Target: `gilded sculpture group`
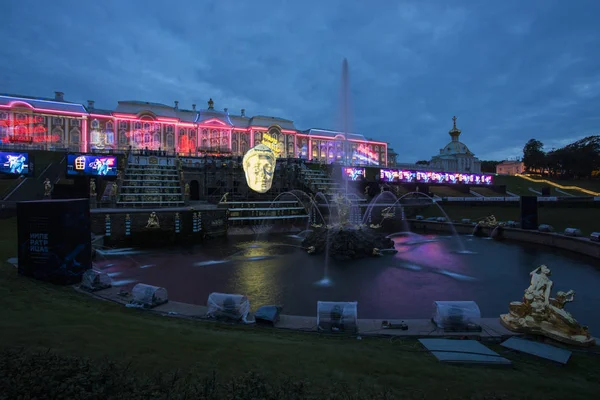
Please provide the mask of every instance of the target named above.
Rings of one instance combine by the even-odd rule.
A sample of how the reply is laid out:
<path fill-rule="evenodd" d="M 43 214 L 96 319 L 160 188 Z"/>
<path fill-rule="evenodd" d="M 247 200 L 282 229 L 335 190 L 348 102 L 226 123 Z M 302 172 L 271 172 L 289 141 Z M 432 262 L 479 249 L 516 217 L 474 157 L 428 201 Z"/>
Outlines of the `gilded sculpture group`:
<path fill-rule="evenodd" d="M 571 314 L 564 309 L 565 305 L 574 300 L 575 293 L 572 289 L 566 292 L 558 291 L 555 298 L 551 297 L 554 282 L 550 279 L 551 271 L 547 266 L 541 265 L 530 273 L 531 279 L 530 285 L 525 291 L 522 302 L 512 302 L 509 306 L 509 313 L 500 316 L 500 321 L 504 326 L 512 331 L 531 334 L 542 335 L 567 344 L 586 347 L 595 345 L 595 340 L 591 335 L 587 327 L 579 324 Z"/>

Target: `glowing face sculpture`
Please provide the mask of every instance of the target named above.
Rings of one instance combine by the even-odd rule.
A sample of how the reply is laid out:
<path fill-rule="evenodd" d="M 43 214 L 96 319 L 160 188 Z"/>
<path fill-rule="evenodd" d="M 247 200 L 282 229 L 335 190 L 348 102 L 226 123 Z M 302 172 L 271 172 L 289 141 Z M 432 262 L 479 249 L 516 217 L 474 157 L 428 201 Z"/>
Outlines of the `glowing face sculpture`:
<path fill-rule="evenodd" d="M 274 152 L 267 146 L 263 144 L 259 144 L 247 152 L 243 159 L 243 167 L 248 186 L 254 191 L 260 193 L 266 193 L 271 187 L 276 164 L 276 157 Z"/>

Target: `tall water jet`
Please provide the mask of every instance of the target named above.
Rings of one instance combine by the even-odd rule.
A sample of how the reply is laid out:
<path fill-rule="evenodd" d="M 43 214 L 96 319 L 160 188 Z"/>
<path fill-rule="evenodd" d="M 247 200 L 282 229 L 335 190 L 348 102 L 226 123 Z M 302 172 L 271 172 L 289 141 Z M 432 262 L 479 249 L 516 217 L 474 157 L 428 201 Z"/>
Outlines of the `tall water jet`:
<path fill-rule="evenodd" d="M 350 128 L 350 107 L 349 76 L 349 70 L 348 61 L 345 57 L 342 63 L 341 99 L 341 122 L 344 139 L 343 150 L 344 160 L 343 164 L 346 166 L 350 164 L 351 160 L 351 154 L 349 158 L 350 149 L 348 147 L 348 135 Z"/>

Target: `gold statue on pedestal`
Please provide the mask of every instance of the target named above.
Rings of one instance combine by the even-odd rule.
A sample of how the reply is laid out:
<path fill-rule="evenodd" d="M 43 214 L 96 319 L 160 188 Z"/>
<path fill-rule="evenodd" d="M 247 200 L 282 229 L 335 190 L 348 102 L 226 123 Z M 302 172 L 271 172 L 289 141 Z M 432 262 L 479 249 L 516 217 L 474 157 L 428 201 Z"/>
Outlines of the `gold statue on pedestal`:
<path fill-rule="evenodd" d="M 91 197 L 95 196 L 97 195 L 96 190 L 96 183 L 94 179 L 91 179 L 90 182 L 90 191 L 89 193 Z"/>
<path fill-rule="evenodd" d="M 190 187 L 189 183 L 185 183 L 184 188 L 184 195 L 187 197 L 191 196 L 190 195 Z"/>
<path fill-rule="evenodd" d="M 556 298 L 550 298 L 553 284 L 550 279 L 551 271 L 547 266 L 541 265 L 535 270 L 531 272 L 531 284 L 525 291 L 523 302 L 511 302 L 509 306 L 509 313 L 500 316 L 500 321 L 507 329 L 518 332 L 543 335 L 558 341 L 572 345 L 589 347 L 595 345 L 595 340 L 590 334 L 587 327 L 580 325 L 564 307 L 568 302 L 573 302 L 575 293 L 572 289 L 567 292 L 558 291 Z"/>
<path fill-rule="evenodd" d="M 52 184 L 51 182 L 47 177 L 44 182 L 44 197 L 48 198 L 51 196 L 52 188 Z"/>
<path fill-rule="evenodd" d="M 478 222 L 478 225 L 486 227 L 494 227 L 498 225 L 498 223 L 494 215 L 491 215 L 482 219 Z"/>
<path fill-rule="evenodd" d="M 110 196 L 114 198 L 115 197 L 117 196 L 118 188 L 118 184 L 115 182 L 113 182 L 111 187 Z"/>
<path fill-rule="evenodd" d="M 151 229 L 155 229 L 160 228 L 160 224 L 156 212 L 152 212 L 149 217 L 147 223 L 146 228 Z"/>

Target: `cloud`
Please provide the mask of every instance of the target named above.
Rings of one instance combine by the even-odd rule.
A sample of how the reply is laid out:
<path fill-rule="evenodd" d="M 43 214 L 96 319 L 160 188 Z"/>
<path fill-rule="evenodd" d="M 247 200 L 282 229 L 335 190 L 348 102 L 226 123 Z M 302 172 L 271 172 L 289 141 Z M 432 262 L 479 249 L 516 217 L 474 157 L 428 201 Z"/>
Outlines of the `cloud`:
<path fill-rule="evenodd" d="M 0 32 L 4 40 L 0 50 L 0 75 L 0 92 L 50 96 L 54 90 L 63 90 L 70 101 L 93 99 L 98 107 L 113 108 L 118 100 L 132 99 L 172 104 L 177 99 L 185 109 L 194 104 L 204 108 L 210 96 L 218 108 L 246 109 L 249 114 L 278 116 L 294 120 L 298 128 L 341 128 L 343 117 L 340 111 L 341 61 L 347 57 L 350 66 L 351 128 L 367 136 L 392 143 L 401 161 L 409 162 L 432 157 L 450 140 L 451 116 L 457 115 L 462 140 L 482 159 L 518 156 L 527 140 L 534 137 L 549 145 L 599 132 L 600 84 L 600 55 L 591 50 L 600 47 L 600 30 L 594 17 L 600 12 L 600 3 L 592 0 L 567 3 L 542 0 L 528 2 L 508 1 L 492 4 L 468 1 L 373 1 L 368 3 L 341 1 L 263 1 L 251 2 L 182 0 L 175 2 L 131 0 L 76 3 L 65 0 L 8 2 Z"/>

